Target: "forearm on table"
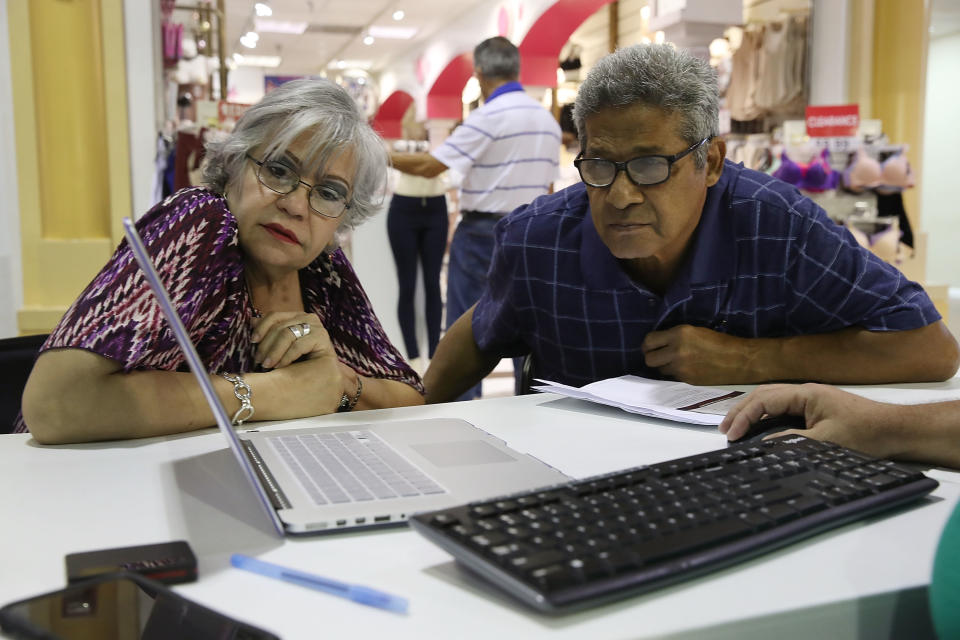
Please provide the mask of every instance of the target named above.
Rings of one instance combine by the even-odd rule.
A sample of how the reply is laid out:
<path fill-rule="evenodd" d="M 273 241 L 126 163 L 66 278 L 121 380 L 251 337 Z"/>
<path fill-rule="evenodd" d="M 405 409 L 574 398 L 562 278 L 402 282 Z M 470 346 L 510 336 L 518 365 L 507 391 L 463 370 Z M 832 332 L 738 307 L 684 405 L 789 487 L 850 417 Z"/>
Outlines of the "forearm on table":
<path fill-rule="evenodd" d="M 155 370 L 124 373 L 115 361 L 79 349 L 64 349 L 44 354 L 37 362 L 24 391 L 23 402 L 24 421 L 38 443 L 53 444 L 149 437 L 183 432 L 214 426 L 214 416 L 193 373 Z M 338 405 L 345 386 L 340 376 L 333 382 L 310 377 L 311 371 L 303 369 L 310 363 L 298 363 L 275 371 L 245 374 L 244 379 L 250 387 L 255 420 L 279 420 L 333 412 Z M 212 376 L 213 386 L 229 419 L 241 407 L 240 400 L 236 398 L 233 384 L 220 376 Z"/>
<path fill-rule="evenodd" d="M 500 356 L 482 351 L 477 347 L 472 330 L 473 306 L 449 328 L 438 345 L 424 378 L 427 404 L 453 401 L 490 373 L 500 360 Z"/>
<path fill-rule="evenodd" d="M 46 386 L 28 385 L 24 395 L 24 420 L 36 440 L 44 444 L 59 444 L 92 441 L 148 437 L 182 432 L 213 426 L 214 418 L 193 375 L 187 372 L 149 371 L 136 371 L 128 373 L 118 372 L 100 375 L 79 376 L 72 384 Z M 217 391 L 227 407 L 227 393 L 232 398 L 232 385 L 223 379 Z"/>
<path fill-rule="evenodd" d="M 960 401 L 906 405 L 885 405 L 883 411 L 877 415 L 877 426 L 873 429 L 885 435 L 885 447 L 888 451 L 885 457 L 903 460 L 923 462 L 960 469 Z"/>
<path fill-rule="evenodd" d="M 903 331 L 871 331 L 853 327 L 830 333 L 779 338 L 746 339 L 745 358 L 745 383 L 785 380 L 815 381 L 836 384 L 883 384 L 897 382 L 925 382 L 946 380 L 957 372 L 958 350 L 956 341 L 941 321 L 922 328 Z"/>
<path fill-rule="evenodd" d="M 356 376 L 348 381 L 341 377 L 331 381 L 315 377 L 314 384 L 305 384 L 306 378 L 316 372 L 308 368 L 310 362 L 300 362 L 283 368 L 264 372 L 243 374 L 243 379 L 251 388 L 250 400 L 255 412 L 247 421 L 288 420 L 336 412 L 344 392 L 353 399 L 356 389 Z M 177 382 L 184 385 L 182 389 L 164 394 L 171 398 L 178 394 L 181 411 L 173 413 L 166 409 L 169 403 L 151 403 L 142 407 L 141 412 L 151 432 L 145 435 L 159 435 L 208 427 L 215 424 L 212 413 L 193 375 L 174 373 Z M 361 394 L 353 410 L 358 410 L 422 404 L 423 396 L 410 385 L 392 380 L 364 377 Z M 214 388 L 229 419 L 241 408 L 241 402 L 234 393 L 234 384 L 220 376 L 211 376 Z M 169 384 L 168 379 L 171 372 L 141 372 L 160 375 L 150 382 L 153 387 L 160 388 L 157 382 Z M 130 374 L 114 374 L 127 376 L 128 383 Z M 132 392 L 131 397 L 137 397 L 138 393 Z"/>

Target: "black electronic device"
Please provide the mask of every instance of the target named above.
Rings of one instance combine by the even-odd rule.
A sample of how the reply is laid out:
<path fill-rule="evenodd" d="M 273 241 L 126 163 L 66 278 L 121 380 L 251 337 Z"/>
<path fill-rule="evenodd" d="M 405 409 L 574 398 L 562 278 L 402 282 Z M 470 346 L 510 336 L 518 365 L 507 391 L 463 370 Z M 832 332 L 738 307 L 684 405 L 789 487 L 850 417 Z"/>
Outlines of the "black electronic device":
<path fill-rule="evenodd" d="M 279 640 L 276 635 L 232 618 L 189 600 L 161 584 L 134 573 L 125 573 L 100 576 L 69 585 L 63 589 L 8 604 L 0 609 L 0 631 L 12 638 L 54 640 L 87 640 L 91 638 L 130 638 L 142 640 L 219 640 L 225 638 L 249 640 Z"/>
<path fill-rule="evenodd" d="M 141 574 L 153 580 L 167 584 L 174 584 L 193 581 L 197 578 L 197 560 L 187 541 L 181 540 L 154 544 L 120 547 L 68 554 L 65 558 L 67 581 L 72 583 L 98 575 L 128 571 Z"/>
<path fill-rule="evenodd" d="M 796 434 L 740 444 L 711 452 L 414 516 L 409 522 L 414 529 L 453 555 L 459 562 L 528 605 L 545 612 L 566 612 L 648 591 L 726 567 L 824 531 L 918 500 L 938 486 L 938 482 L 908 467 Z"/>
<path fill-rule="evenodd" d="M 766 416 L 750 425 L 746 433 L 735 441 L 731 441 L 727 444 L 743 443 L 759 440 L 768 435 L 791 429 L 806 429 L 805 416 L 785 414 L 780 415 Z"/>

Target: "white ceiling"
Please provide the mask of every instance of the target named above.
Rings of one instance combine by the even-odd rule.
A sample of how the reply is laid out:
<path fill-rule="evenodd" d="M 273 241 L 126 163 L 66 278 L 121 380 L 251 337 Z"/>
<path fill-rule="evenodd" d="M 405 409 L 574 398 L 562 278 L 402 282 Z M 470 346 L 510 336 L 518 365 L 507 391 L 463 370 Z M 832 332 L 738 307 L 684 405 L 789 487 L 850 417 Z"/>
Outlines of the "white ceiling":
<path fill-rule="evenodd" d="M 317 74 L 341 60 L 366 62 L 374 73 L 382 70 L 398 57 L 419 48 L 447 24 L 463 13 L 488 0 L 266 0 L 273 10 L 272 21 L 306 21 L 308 29 L 301 35 L 262 33 L 255 49 L 247 49 L 238 42 L 242 35 L 253 28 L 255 0 L 226 0 L 226 51 L 228 59 L 235 52 L 251 55 L 281 56 L 281 66 L 265 71 L 271 75 L 290 75 Z M 411 27 L 417 29 L 413 38 L 406 40 L 391 40 L 379 38 L 371 45 L 364 44 L 363 39 L 370 26 Z M 190 12 L 179 9 L 175 20 L 186 25 L 194 23 Z M 401 21 L 394 21 L 393 14 L 399 8 L 406 14 Z M 183 0 L 183 4 L 193 4 L 188 0 Z"/>
<path fill-rule="evenodd" d="M 247 49 L 240 44 L 239 38 L 253 27 L 255 0 L 225 0 L 226 12 L 225 46 L 228 59 L 235 52 L 251 55 L 281 56 L 280 67 L 265 70 L 270 75 L 295 75 L 318 74 L 342 60 L 363 62 L 373 74 L 383 70 L 399 57 L 420 48 L 445 26 L 462 14 L 489 0 L 266 0 L 274 11 L 270 19 L 282 21 L 306 21 L 309 26 L 303 35 L 261 33 L 256 49 Z M 931 37 L 940 37 L 960 31 L 960 0 L 931 0 Z M 391 40 L 379 38 L 371 45 L 363 44 L 363 38 L 371 26 L 400 26 L 416 28 L 415 36 L 408 40 Z M 190 11 L 178 9 L 175 20 L 188 26 L 195 23 Z M 398 8 L 406 13 L 402 21 L 395 21 L 392 16 Z M 178 0 L 178 5 L 196 3 L 191 0 Z"/>

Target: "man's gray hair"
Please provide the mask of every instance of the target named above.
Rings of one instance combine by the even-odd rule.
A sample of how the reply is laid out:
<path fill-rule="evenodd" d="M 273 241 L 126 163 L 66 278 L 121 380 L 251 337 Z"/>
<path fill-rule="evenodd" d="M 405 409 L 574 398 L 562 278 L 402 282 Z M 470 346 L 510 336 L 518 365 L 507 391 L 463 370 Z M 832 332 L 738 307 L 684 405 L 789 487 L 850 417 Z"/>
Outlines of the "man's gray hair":
<path fill-rule="evenodd" d="M 637 104 L 653 107 L 680 114 L 682 118 L 678 135 L 691 145 L 709 136 L 717 136 L 719 128 L 718 114 L 719 104 L 716 74 L 709 64 L 685 51 L 668 44 L 642 44 L 621 49 L 600 59 L 590 71 L 579 89 L 574 108 L 574 118 L 582 150 L 586 144 L 585 120 L 591 115 L 608 108 L 623 108 Z M 705 167 L 708 147 L 703 144 L 693 155 L 698 169 Z"/>
<path fill-rule="evenodd" d="M 341 226 L 353 228 L 378 210 L 385 193 L 388 158 L 383 142 L 370 126 L 356 103 L 344 89 L 329 80 L 308 78 L 288 82 L 267 93 L 262 100 L 248 109 L 239 120 L 233 131 L 224 138 L 207 144 L 203 173 L 206 183 L 214 190 L 224 195 L 234 183 L 242 178 L 248 153 L 256 149 L 259 161 L 280 158 L 293 142 L 305 134 L 308 140 L 307 149 L 300 159 L 301 167 L 319 167 L 319 174 L 324 173 L 330 162 L 341 153 L 351 154 L 356 164 L 349 207 L 343 214 Z M 312 184 L 312 177 L 303 175 L 302 180 Z"/>
<path fill-rule="evenodd" d="M 475 71 L 487 78 L 510 80 L 515 80 L 519 77 L 520 69 L 520 55 L 517 47 L 506 38 L 498 36 L 483 41 L 475 47 L 473 55 L 473 64 Z"/>

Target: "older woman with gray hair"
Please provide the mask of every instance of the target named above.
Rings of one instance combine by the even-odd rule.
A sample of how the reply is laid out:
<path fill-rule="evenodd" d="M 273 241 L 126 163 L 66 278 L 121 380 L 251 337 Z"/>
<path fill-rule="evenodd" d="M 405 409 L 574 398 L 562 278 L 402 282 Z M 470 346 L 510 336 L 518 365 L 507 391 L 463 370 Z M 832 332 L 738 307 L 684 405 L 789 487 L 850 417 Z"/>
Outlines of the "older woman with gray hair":
<path fill-rule="evenodd" d="M 206 367 L 212 372 L 218 396 L 235 421 L 289 419 L 335 412 L 423 403 L 421 381 L 387 338 L 351 266 L 334 241 L 337 230 L 356 226 L 376 210 L 384 188 L 388 155 L 347 92 L 329 81 L 306 79 L 283 84 L 249 109 L 226 138 L 208 145 L 204 175 L 208 186 L 181 190 L 153 208 L 136 224 Z M 151 436 L 193 430 L 213 425 L 213 417 L 125 242 L 69 309 L 43 347 L 23 395 L 23 423 L 40 443 L 60 443 Z"/>

